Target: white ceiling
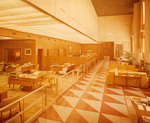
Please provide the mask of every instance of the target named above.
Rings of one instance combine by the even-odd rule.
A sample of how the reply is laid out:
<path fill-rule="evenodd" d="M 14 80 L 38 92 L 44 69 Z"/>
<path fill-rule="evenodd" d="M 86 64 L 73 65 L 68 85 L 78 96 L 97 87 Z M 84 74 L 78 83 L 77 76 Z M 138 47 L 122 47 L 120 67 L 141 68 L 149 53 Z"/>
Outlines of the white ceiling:
<path fill-rule="evenodd" d="M 42 12 L 38 10 L 32 6 L 21 0 L 0 0 L 0 27 L 16 30 L 24 32 L 46 36 L 50 37 L 57 38 L 70 41 L 84 44 L 87 43 L 98 43 L 84 35 L 70 27 L 61 22 L 47 14 Z"/>

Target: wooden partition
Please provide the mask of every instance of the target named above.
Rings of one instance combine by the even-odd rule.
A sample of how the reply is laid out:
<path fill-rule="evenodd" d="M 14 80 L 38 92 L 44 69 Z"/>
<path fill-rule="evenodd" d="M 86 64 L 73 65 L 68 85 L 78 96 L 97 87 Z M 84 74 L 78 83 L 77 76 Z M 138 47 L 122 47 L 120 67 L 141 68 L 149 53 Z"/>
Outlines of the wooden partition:
<path fill-rule="evenodd" d="M 49 69 L 50 65 L 54 64 L 55 63 L 60 64 L 58 65 L 63 65 L 64 63 L 68 63 L 75 64 L 75 68 L 76 68 L 82 64 L 85 64 L 87 68 L 88 67 L 89 67 L 97 62 L 98 56 L 99 55 L 96 54 L 86 57 L 72 56 L 74 57 L 60 56 L 46 56 L 45 59 L 46 69 Z"/>
<path fill-rule="evenodd" d="M 74 57 L 60 56 L 50 56 L 52 57 L 46 56 L 45 59 L 45 63 L 47 67 L 45 68 L 47 68 L 54 63 L 58 63 L 59 65 L 63 65 L 65 63 L 69 63 L 77 65 L 76 66 L 76 67 L 80 65 L 81 64 L 87 63 L 86 62 L 87 58 L 85 57 Z"/>

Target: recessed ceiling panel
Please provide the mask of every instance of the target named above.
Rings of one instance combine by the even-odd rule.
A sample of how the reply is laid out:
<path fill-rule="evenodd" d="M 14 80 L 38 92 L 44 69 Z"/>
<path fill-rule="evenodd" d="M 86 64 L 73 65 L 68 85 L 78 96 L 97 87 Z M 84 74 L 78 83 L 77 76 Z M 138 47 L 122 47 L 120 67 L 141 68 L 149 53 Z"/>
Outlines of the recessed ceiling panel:
<path fill-rule="evenodd" d="M 134 3 L 140 1 L 138 0 L 91 0 L 97 14 L 97 16 L 108 16 L 117 15 L 121 15 L 132 14 L 133 12 L 133 7 Z"/>
<path fill-rule="evenodd" d="M 61 22 L 47 14 L 42 12 L 38 10 L 32 6 L 21 0 L 0 0 L 0 9 L 1 7 L 0 16 L 0 27 L 16 30 L 31 33 L 46 36 L 55 38 L 59 38 L 61 39 L 79 43 L 98 43 L 93 40 L 82 34 L 70 27 Z"/>

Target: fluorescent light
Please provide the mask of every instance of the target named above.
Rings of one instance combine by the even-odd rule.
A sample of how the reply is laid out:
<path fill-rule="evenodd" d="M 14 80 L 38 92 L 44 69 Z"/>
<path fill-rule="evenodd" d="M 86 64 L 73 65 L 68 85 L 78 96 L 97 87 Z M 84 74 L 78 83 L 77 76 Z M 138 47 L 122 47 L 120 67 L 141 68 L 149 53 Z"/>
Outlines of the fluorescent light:
<path fill-rule="evenodd" d="M 145 39 L 143 37 L 143 54 L 145 50 Z"/>
<path fill-rule="evenodd" d="M 145 2 L 143 0 L 143 24 L 145 24 Z"/>
<path fill-rule="evenodd" d="M 132 44 L 133 46 L 132 45 L 133 50 L 133 54 L 134 52 L 134 40 Z"/>

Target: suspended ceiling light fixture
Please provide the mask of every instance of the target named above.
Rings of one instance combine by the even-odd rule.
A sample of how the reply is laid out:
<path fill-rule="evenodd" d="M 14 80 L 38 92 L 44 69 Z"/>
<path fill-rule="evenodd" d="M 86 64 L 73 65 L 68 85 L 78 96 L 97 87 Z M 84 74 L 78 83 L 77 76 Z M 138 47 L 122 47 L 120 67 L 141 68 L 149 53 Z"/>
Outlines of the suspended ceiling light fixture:
<path fill-rule="evenodd" d="M 142 6 L 143 4 L 143 24 L 145 24 L 145 2 L 144 0 Z"/>

